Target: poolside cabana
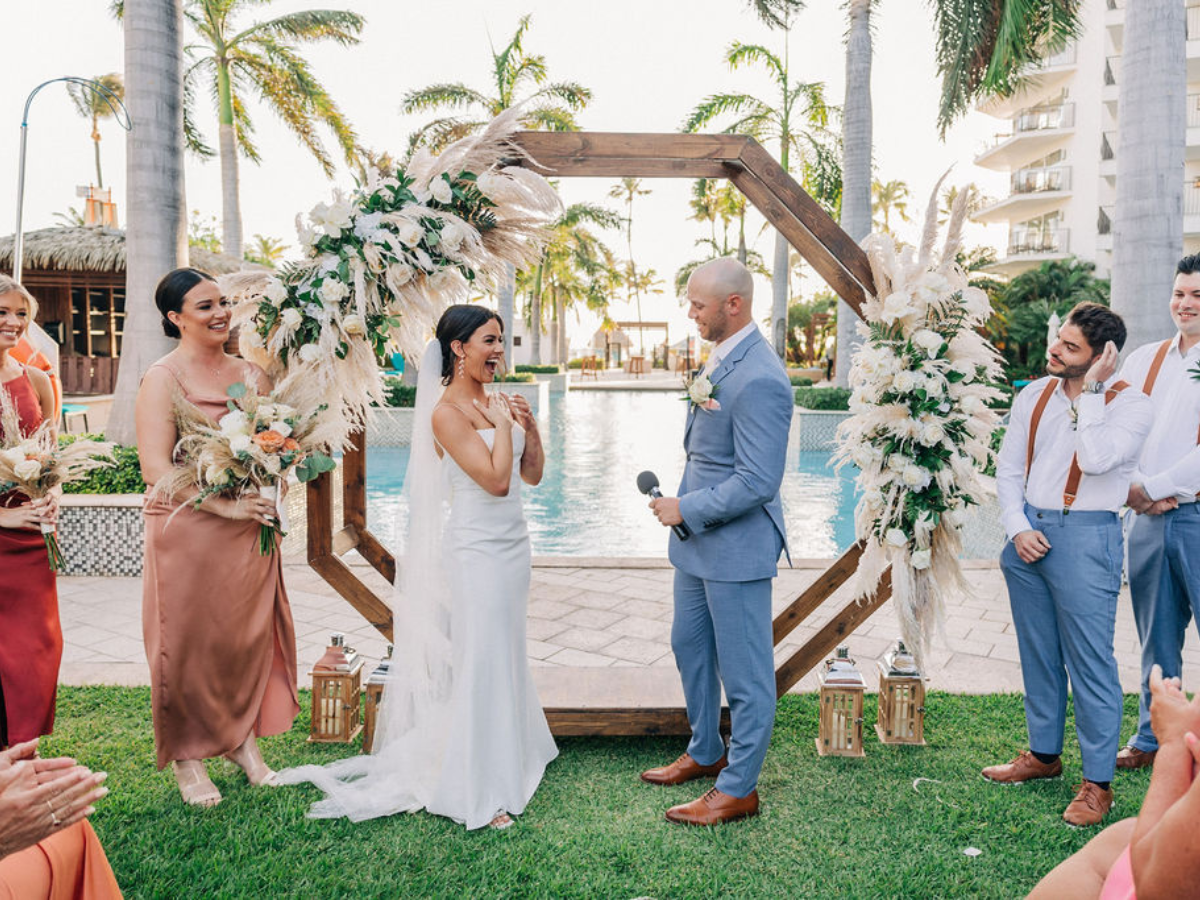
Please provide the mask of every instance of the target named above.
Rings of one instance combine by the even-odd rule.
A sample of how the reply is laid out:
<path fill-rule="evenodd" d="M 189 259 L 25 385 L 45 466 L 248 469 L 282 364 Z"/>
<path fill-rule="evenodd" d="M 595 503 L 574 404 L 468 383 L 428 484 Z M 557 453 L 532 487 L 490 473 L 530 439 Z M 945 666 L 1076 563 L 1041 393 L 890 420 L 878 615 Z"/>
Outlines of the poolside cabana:
<path fill-rule="evenodd" d="M 60 370 L 65 394 L 111 394 L 116 382 L 125 313 L 125 231 L 106 227 L 61 226 L 25 232 L 22 281 L 39 301 L 38 323 L 60 344 Z M 191 265 L 216 275 L 260 266 L 197 247 L 190 247 Z M 13 271 L 13 235 L 0 238 L 0 270 Z"/>

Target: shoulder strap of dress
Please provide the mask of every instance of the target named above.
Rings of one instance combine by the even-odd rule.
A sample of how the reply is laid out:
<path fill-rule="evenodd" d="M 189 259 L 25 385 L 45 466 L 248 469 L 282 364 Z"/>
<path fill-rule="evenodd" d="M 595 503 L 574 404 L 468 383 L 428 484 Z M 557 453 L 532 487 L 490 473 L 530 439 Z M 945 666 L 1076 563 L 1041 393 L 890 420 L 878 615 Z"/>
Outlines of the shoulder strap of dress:
<path fill-rule="evenodd" d="M 188 394 L 187 388 L 180 375 L 173 366 L 163 362 L 156 362 L 146 369 L 163 368 L 167 370 L 177 383 L 180 389 L 185 396 Z"/>
<path fill-rule="evenodd" d="M 1027 481 L 1030 474 L 1034 453 L 1036 436 L 1042 415 L 1058 383 L 1058 379 L 1051 378 L 1040 395 L 1031 417 L 1027 444 L 1026 469 L 1025 475 Z"/>
<path fill-rule="evenodd" d="M 1167 339 L 1161 343 L 1157 351 L 1149 369 L 1142 389 L 1143 393 L 1150 396 L 1163 363 L 1172 343 L 1173 339 Z"/>

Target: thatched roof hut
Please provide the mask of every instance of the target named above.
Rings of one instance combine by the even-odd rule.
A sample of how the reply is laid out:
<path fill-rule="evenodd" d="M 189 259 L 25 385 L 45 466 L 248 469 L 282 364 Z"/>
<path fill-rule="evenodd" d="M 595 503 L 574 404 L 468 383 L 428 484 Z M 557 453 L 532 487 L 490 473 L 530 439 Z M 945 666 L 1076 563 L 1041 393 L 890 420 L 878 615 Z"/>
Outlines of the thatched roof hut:
<path fill-rule="evenodd" d="M 66 393 L 109 393 L 115 383 L 125 312 L 125 231 L 102 227 L 62 226 L 26 232 L 24 237 L 22 282 L 39 300 L 38 322 L 59 342 L 62 381 Z M 190 250 L 190 265 L 215 275 L 264 267 L 193 246 Z M 10 235 L 0 238 L 0 270 L 12 271 L 14 237 Z"/>

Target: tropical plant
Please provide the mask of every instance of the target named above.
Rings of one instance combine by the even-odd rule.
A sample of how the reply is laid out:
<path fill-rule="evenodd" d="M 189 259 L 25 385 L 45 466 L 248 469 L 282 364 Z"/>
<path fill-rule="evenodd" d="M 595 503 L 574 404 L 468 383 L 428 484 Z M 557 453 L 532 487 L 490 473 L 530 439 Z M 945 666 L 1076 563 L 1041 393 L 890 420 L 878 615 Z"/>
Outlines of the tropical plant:
<path fill-rule="evenodd" d="M 891 226 L 891 215 L 893 211 L 903 223 L 911 221 L 908 211 L 908 204 L 910 193 L 907 183 L 902 180 L 891 180 L 883 183 L 877 180 L 872 182 L 872 210 L 875 217 L 874 224 L 887 234 L 893 234 Z"/>
<path fill-rule="evenodd" d="M 94 147 L 97 187 L 103 188 L 100 148 L 101 134 L 98 126 L 101 120 L 115 116 L 116 112 L 113 104 L 104 95 L 77 82 L 68 82 L 67 89 L 74 106 L 81 116 L 91 120 L 92 130 L 91 137 L 94 143 Z M 117 100 L 122 100 L 124 96 L 124 83 L 122 74 L 115 72 L 97 76 L 92 80 L 98 83 Z"/>
<path fill-rule="evenodd" d="M 492 63 L 490 93 L 473 88 L 461 82 L 437 83 L 409 92 L 404 96 L 402 110 L 407 114 L 445 111 L 449 114 L 432 119 L 410 135 L 409 151 L 424 147 L 436 152 L 455 140 L 478 131 L 501 112 L 518 104 L 525 104 L 520 123 L 526 130 L 578 131 L 576 116 L 592 99 L 592 90 L 574 82 L 550 82 L 545 56 L 527 53 L 523 43 L 532 18 L 527 14 L 519 19 L 517 28 L 509 42 L 498 51 L 491 47 Z M 516 288 L 516 272 L 511 270 L 498 289 L 498 309 L 504 328 L 506 351 L 511 351 L 514 297 Z"/>
<path fill-rule="evenodd" d="M 788 362 L 795 365 L 813 365 L 819 362 L 829 337 L 836 333 L 837 323 L 836 313 L 837 296 L 829 291 L 821 291 L 810 300 L 796 299 L 788 307 Z"/>
<path fill-rule="evenodd" d="M 704 263 L 716 258 L 734 256 L 754 272 L 769 278 L 771 274 L 759 252 L 747 248 L 745 233 L 746 198 L 736 187 L 726 180 L 700 178 L 693 182 L 692 197 L 688 204 L 693 212 L 689 218 L 695 221 L 709 223 L 711 236 L 695 240 L 695 245 L 708 251 L 703 257 L 689 261 L 676 270 L 674 278 L 674 291 L 681 302 L 685 299 L 687 283 L 694 270 Z M 729 231 L 735 219 L 738 227 L 736 244 L 731 244 Z M 717 221 L 721 222 L 721 231 L 718 237 Z"/>
<path fill-rule="evenodd" d="M 197 124 L 196 95 L 201 88 L 216 101 L 222 183 L 222 243 L 227 253 L 241 258 L 243 245 L 239 190 L 238 154 L 258 164 L 262 159 L 252 137 L 255 130 L 246 101 L 254 94 L 272 109 L 316 159 L 328 177 L 336 170 L 316 130 L 321 123 L 330 130 L 349 165 L 356 166 L 359 156 L 356 134 L 299 50 L 303 46 L 329 41 L 348 47 L 358 43 L 365 20 L 356 13 L 344 10 L 303 10 L 241 27 L 233 20 L 253 6 L 267 5 L 273 0 L 182 0 L 183 14 L 198 39 L 185 48 L 187 56 L 182 88 L 184 132 L 189 149 L 205 158 L 215 155 Z M 124 0 L 117 0 L 111 6 L 118 16 L 124 15 Z"/>
<path fill-rule="evenodd" d="M 70 206 L 65 212 L 61 211 L 53 213 L 53 217 L 61 222 L 63 226 L 74 227 L 81 227 L 85 226 L 86 222 L 84 214 L 74 206 Z"/>
<path fill-rule="evenodd" d="M 644 356 L 644 333 L 640 325 L 642 320 L 641 299 L 641 283 L 633 252 L 632 233 L 634 200 L 638 196 L 648 196 L 652 191 L 642 188 L 642 179 L 633 177 L 623 177 L 620 181 L 611 187 L 608 197 L 624 201 L 626 208 L 626 214 L 622 221 L 625 226 L 628 256 L 625 262 L 624 279 L 627 290 L 627 301 L 636 304 L 636 312 L 639 325 L 639 350 Z"/>
<path fill-rule="evenodd" d="M 281 240 L 255 233 L 250 247 L 245 251 L 244 258 L 248 261 L 275 268 L 278 263 L 282 261 L 286 246 Z"/>
<path fill-rule="evenodd" d="M 784 54 L 780 57 L 761 45 L 734 43 L 725 52 L 725 60 L 732 70 L 752 64 L 764 67 L 770 76 L 779 99 L 775 107 L 747 93 L 721 93 L 710 95 L 695 107 L 682 126 L 684 132 L 696 132 L 719 119 L 729 123 L 723 130 L 727 133 L 749 134 L 764 143 L 778 145 L 780 165 L 787 171 L 798 170 L 802 186 L 828 211 L 836 215 L 841 199 L 840 139 L 830 126 L 834 111 L 826 102 L 823 82 L 791 81 L 786 34 L 791 22 L 790 13 L 785 18 Z M 788 241 L 777 231 L 773 267 L 772 344 L 781 359 L 785 352 L 788 252 Z"/>
<path fill-rule="evenodd" d="M 222 242 L 217 230 L 217 221 L 215 216 L 203 217 L 199 209 L 193 209 L 188 220 L 188 242 L 189 246 L 201 248 L 215 254 L 219 254 L 223 252 Z"/>
<path fill-rule="evenodd" d="M 804 0 L 744 0 L 745 4 L 758 16 L 760 20 L 770 28 L 786 28 L 792 17 L 804 8 L 805 4 Z"/>

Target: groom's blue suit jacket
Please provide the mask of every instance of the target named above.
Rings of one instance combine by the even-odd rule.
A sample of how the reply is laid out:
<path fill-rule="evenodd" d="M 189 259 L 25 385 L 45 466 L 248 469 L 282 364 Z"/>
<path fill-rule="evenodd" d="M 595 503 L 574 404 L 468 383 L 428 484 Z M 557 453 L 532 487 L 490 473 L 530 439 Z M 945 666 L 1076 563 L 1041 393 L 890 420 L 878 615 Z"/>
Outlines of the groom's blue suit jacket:
<path fill-rule="evenodd" d="M 678 492 L 681 514 L 693 536 L 682 542 L 672 532 L 669 544 L 669 559 L 678 570 L 706 580 L 740 582 L 775 577 L 780 553 L 786 550 L 786 532 L 779 492 L 783 474 L 794 399 L 792 388 L 781 361 L 756 329 L 732 349 L 710 377 L 720 409 L 706 410 L 690 403 L 684 440 L 687 462 Z"/>

